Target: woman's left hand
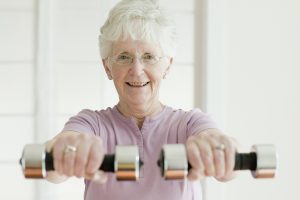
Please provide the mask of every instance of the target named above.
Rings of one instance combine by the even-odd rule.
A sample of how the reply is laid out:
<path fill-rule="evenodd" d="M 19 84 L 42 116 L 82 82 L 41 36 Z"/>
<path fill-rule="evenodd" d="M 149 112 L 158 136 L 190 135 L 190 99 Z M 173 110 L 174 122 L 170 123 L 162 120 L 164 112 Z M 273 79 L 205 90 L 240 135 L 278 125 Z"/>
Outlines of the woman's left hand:
<path fill-rule="evenodd" d="M 235 176 L 234 168 L 237 145 L 234 139 L 227 136 L 217 129 L 208 129 L 200 133 L 189 137 L 187 141 L 186 146 L 188 158 L 189 163 L 191 164 L 192 168 L 189 172 L 188 177 L 189 180 L 197 180 L 202 179 L 207 176 L 211 176 L 215 177 L 218 181 L 228 181 L 234 178 Z"/>

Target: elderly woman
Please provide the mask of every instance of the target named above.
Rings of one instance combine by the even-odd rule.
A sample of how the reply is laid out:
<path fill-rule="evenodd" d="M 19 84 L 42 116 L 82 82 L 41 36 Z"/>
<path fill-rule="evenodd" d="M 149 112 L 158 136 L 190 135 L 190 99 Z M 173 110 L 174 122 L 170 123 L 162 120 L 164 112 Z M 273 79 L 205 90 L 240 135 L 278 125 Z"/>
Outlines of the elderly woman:
<path fill-rule="evenodd" d="M 119 103 L 111 108 L 94 111 L 85 109 L 70 119 L 65 125 L 63 131 L 47 143 L 48 150 L 53 152 L 55 172 L 48 173 L 47 180 L 57 183 L 61 182 L 72 176 L 85 178 L 85 200 L 116 199 L 170 199 L 174 200 L 185 199 L 201 199 L 201 190 L 199 180 L 207 176 L 212 176 L 221 181 L 226 181 L 233 178 L 235 145 L 231 139 L 223 134 L 209 116 L 197 109 L 186 111 L 174 109 L 163 104 L 159 99 L 159 91 L 161 83 L 168 73 L 172 65 L 175 42 L 175 33 L 173 23 L 155 1 L 145 0 L 123 0 L 112 9 L 106 22 L 101 29 L 100 42 L 100 50 L 103 63 L 108 79 L 113 80 L 119 96 Z M 141 158 L 144 162 L 140 179 L 135 182 L 121 182 L 115 180 L 114 174 L 107 174 L 98 170 L 102 162 L 105 153 L 113 153 L 116 145 L 130 145 L 138 145 Z M 175 181 L 164 181 L 156 164 L 162 144 L 177 143 L 186 145 L 188 159 L 192 167 L 189 172 L 187 180 Z M 76 147 L 76 151 L 70 152 L 63 151 L 67 145 Z M 222 150 L 217 148 L 221 143 L 226 148 Z"/>

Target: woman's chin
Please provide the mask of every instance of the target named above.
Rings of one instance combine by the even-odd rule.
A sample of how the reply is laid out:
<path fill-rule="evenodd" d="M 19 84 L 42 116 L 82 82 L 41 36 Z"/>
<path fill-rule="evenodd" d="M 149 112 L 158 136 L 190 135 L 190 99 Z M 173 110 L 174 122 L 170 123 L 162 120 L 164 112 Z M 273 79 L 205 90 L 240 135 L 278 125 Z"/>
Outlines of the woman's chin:
<path fill-rule="evenodd" d="M 142 107 L 140 106 L 145 106 L 151 103 L 150 99 L 145 97 L 132 96 L 128 98 L 126 102 L 126 104 L 133 106 Z"/>

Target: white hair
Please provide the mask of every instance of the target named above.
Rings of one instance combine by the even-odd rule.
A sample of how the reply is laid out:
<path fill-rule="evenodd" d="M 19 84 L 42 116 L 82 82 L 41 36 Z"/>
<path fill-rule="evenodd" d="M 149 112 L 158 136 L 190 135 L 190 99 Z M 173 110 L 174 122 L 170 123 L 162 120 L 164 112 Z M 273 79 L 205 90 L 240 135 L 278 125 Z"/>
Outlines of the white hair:
<path fill-rule="evenodd" d="M 111 54 L 113 42 L 122 41 L 129 39 L 136 40 L 140 40 L 157 44 L 161 49 L 164 55 L 169 56 L 174 56 L 176 44 L 176 32 L 174 23 L 166 12 L 166 11 L 161 8 L 157 0 L 123 0 L 117 4 L 110 10 L 108 18 L 100 30 L 99 40 L 100 54 L 102 59 L 107 58 Z"/>

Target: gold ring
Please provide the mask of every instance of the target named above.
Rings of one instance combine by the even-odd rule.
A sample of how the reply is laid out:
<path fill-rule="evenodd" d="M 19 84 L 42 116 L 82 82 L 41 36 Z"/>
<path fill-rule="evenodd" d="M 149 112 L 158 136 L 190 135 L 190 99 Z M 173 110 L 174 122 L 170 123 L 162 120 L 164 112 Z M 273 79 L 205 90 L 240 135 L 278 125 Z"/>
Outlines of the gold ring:
<path fill-rule="evenodd" d="M 74 146 L 70 145 L 66 145 L 64 151 L 64 153 L 75 152 L 77 151 L 77 148 Z"/>
<path fill-rule="evenodd" d="M 215 147 L 216 150 L 224 151 L 225 149 L 225 145 L 223 144 L 221 144 Z"/>

